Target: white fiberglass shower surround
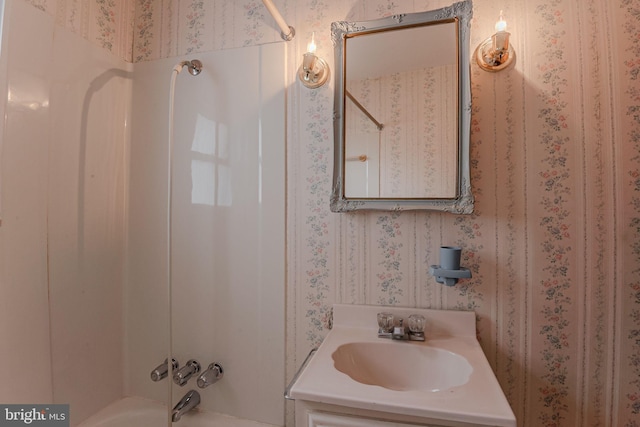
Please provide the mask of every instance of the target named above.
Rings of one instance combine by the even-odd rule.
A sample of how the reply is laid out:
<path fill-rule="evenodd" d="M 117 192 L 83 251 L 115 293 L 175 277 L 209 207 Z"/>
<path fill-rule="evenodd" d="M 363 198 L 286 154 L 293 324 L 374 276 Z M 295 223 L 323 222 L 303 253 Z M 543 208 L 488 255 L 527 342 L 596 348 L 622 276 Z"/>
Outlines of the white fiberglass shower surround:
<path fill-rule="evenodd" d="M 284 51 L 281 43 L 261 47 L 232 50 L 196 55 L 203 65 L 202 73 L 194 78 L 184 71 L 176 80 L 174 114 L 172 240 L 172 326 L 173 356 L 182 366 L 188 359 L 196 359 L 204 367 L 215 361 L 224 367 L 224 379 L 200 392 L 202 399 L 200 407 L 239 417 L 277 424 L 283 424 L 284 350 L 284 105 Z M 166 358 L 167 334 L 158 324 L 168 324 L 168 319 L 159 318 L 150 297 L 164 298 L 154 294 L 165 273 L 165 263 L 149 262 L 166 258 L 166 154 L 169 78 L 176 58 L 136 64 L 133 88 L 133 129 L 132 136 L 129 219 L 130 287 L 127 325 L 131 325 L 128 338 L 131 394 L 163 400 L 166 392 L 162 384 L 149 381 L 149 371 Z M 193 380 L 186 387 L 173 386 L 173 404 L 191 387 L 196 388 Z M 155 357 L 151 367 L 145 365 Z"/>
<path fill-rule="evenodd" d="M 3 106 L 6 118 L 2 131 L 1 176 L 0 277 L 4 293 L 0 308 L 0 356 L 3 378 L 12 377 L 14 366 L 21 366 L 17 380 L 0 385 L 0 403 L 70 403 L 71 425 L 158 425 L 163 419 L 169 424 L 168 410 L 191 388 L 200 391 L 201 405 L 174 425 L 197 426 L 212 422 L 215 426 L 284 425 L 284 277 L 285 169 L 284 42 L 133 64 L 122 62 L 73 33 L 54 25 L 54 18 L 23 1 L 6 4 L 0 76 L 6 83 Z M 203 72 L 195 78 L 184 72 L 176 79 L 171 253 L 172 293 L 168 296 L 167 263 L 167 188 L 169 85 L 173 67 L 182 60 L 198 58 L 203 64 Z M 165 360 L 169 352 L 182 365 L 191 358 L 199 361 L 204 370 L 213 361 L 225 367 L 223 380 L 199 390 L 193 377 L 183 388 L 171 383 L 169 378 L 153 383 L 149 372 Z"/>

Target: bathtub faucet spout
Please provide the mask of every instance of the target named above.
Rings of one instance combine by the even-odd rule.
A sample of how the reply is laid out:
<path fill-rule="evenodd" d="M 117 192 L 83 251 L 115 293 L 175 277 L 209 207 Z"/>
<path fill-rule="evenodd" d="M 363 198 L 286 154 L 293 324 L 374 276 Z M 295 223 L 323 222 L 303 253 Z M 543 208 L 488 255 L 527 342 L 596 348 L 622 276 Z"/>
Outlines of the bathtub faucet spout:
<path fill-rule="evenodd" d="M 175 422 L 179 421 L 183 415 L 198 406 L 200 402 L 200 396 L 198 392 L 194 390 L 189 390 L 183 397 L 176 405 L 173 409 L 172 414 L 172 421 Z"/>

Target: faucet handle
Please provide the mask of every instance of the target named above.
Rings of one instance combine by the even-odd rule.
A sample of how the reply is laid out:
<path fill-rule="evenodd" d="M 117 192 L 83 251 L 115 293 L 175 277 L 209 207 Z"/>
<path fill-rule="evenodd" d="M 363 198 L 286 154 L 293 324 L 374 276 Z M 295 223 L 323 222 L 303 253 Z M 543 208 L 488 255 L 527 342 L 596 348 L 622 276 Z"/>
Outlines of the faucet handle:
<path fill-rule="evenodd" d="M 181 368 L 174 372 L 173 379 L 176 384 L 183 387 L 192 376 L 200 372 L 201 367 L 199 363 L 195 359 L 191 359 Z"/>
<path fill-rule="evenodd" d="M 377 314 L 377 320 L 379 328 L 379 332 L 384 333 L 388 333 L 392 332 L 394 324 L 394 317 L 392 313 L 382 312 Z"/>
<path fill-rule="evenodd" d="M 408 324 L 410 331 L 415 332 L 424 332 L 425 324 L 426 321 L 424 316 L 423 316 L 419 314 L 411 314 L 408 320 Z"/>
<path fill-rule="evenodd" d="M 425 341 L 424 334 L 424 330 L 426 321 L 423 315 L 417 314 L 413 314 L 409 316 L 409 339 L 415 341 Z"/>
<path fill-rule="evenodd" d="M 168 364 L 168 359 L 165 359 L 165 361 L 152 370 L 150 376 L 152 381 L 156 382 L 161 380 L 167 377 L 169 369 Z M 173 370 L 177 370 L 179 365 L 177 361 L 172 358 L 172 366 Z"/>
<path fill-rule="evenodd" d="M 198 377 L 197 382 L 198 387 L 203 388 L 213 384 L 219 380 L 223 377 L 223 369 L 220 364 L 215 363 L 211 363 L 205 371 Z"/>

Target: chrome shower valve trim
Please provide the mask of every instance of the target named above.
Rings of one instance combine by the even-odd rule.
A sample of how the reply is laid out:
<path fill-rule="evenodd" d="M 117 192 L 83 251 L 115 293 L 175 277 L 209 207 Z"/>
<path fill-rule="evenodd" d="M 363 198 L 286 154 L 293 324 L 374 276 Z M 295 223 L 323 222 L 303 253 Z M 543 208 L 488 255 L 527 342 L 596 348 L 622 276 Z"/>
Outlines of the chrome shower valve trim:
<path fill-rule="evenodd" d="M 166 360 L 161 364 L 151 371 L 150 376 L 152 381 L 156 382 L 161 380 L 168 376 L 169 368 L 168 363 L 168 359 L 164 359 Z M 172 359 L 172 369 L 173 371 L 177 370 L 179 366 L 178 362 L 174 359 Z"/>
<path fill-rule="evenodd" d="M 174 372 L 173 379 L 176 384 L 180 386 L 184 386 L 190 378 L 194 375 L 199 373 L 201 369 L 200 364 L 195 359 L 191 359 L 181 368 Z"/>
<path fill-rule="evenodd" d="M 211 363 L 205 371 L 198 377 L 197 382 L 198 387 L 203 388 L 213 384 L 219 380 L 223 377 L 223 369 L 220 364 L 215 363 Z"/>

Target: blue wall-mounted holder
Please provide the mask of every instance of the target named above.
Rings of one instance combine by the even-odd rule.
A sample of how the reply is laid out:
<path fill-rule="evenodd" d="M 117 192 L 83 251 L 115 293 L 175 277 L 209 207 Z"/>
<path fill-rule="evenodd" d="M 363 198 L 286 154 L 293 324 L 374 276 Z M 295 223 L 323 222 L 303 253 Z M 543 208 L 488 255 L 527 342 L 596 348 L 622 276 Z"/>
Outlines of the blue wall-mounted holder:
<path fill-rule="evenodd" d="M 429 271 L 429 273 L 435 276 L 437 282 L 443 284 L 447 286 L 453 286 L 457 283 L 459 279 L 464 278 L 471 278 L 472 276 L 471 272 L 469 269 L 462 267 L 456 270 L 443 269 L 438 265 L 431 265 Z"/>
<path fill-rule="evenodd" d="M 462 248 L 455 246 L 440 246 L 440 265 L 434 265 L 430 266 L 429 272 L 436 277 L 436 281 L 447 286 L 453 286 L 462 278 L 471 278 L 471 271 L 460 266 Z"/>

